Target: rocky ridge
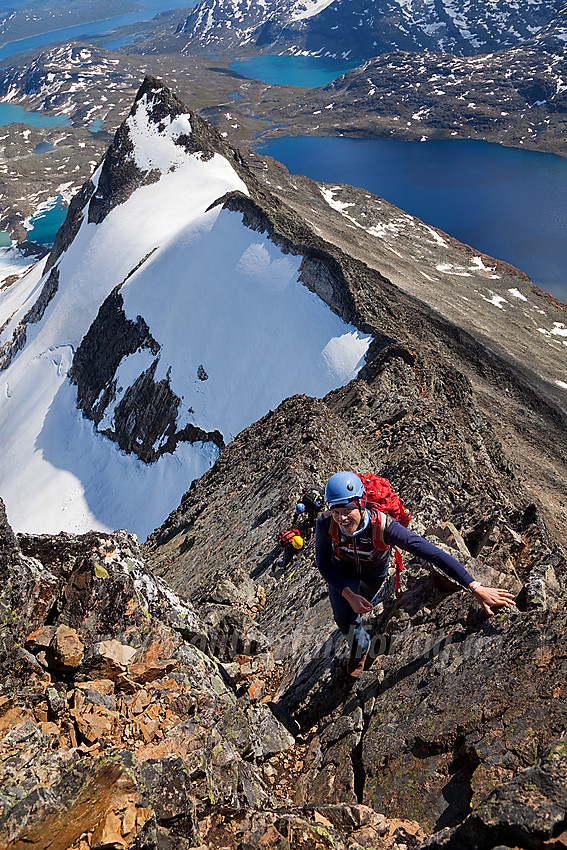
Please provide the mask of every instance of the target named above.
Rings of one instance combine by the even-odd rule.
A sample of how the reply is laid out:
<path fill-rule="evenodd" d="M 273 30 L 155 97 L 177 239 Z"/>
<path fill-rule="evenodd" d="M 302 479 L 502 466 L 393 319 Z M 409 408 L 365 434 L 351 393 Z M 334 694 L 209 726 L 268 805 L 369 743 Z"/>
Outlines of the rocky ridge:
<path fill-rule="evenodd" d="M 294 396 L 236 438 L 144 547 L 126 533 L 46 536 L 13 535 L 0 503 L 0 753 L 0 833 L 4 846 L 70 850 L 113 850 L 295 848 L 350 850 L 562 848 L 566 814 L 565 681 L 566 559 L 518 481 L 465 376 L 434 353 L 393 344 L 372 356 L 357 380 L 323 400 Z M 481 581 L 508 586 L 517 596 L 517 609 L 489 620 L 445 576 L 407 559 L 401 600 L 395 600 L 386 587 L 367 619 L 379 657 L 354 687 L 344 678 L 344 646 L 332 624 L 324 587 L 314 565 L 311 529 L 301 526 L 305 547 L 289 560 L 276 542 L 276 532 L 294 519 L 293 507 L 305 482 L 319 482 L 338 467 L 373 468 L 389 476 L 414 512 L 413 528 L 456 554 Z"/>
<path fill-rule="evenodd" d="M 292 717 L 307 749 L 301 751 L 301 773 L 295 785 L 294 801 L 303 805 L 359 802 L 385 814 L 416 820 L 431 836 L 428 847 L 560 847 L 565 824 L 564 765 L 565 694 L 564 669 L 566 563 L 564 553 L 550 538 L 534 505 L 530 505 L 466 378 L 436 355 L 393 345 L 371 359 L 357 380 L 321 401 L 295 396 L 225 447 L 213 469 L 191 487 L 179 507 L 144 546 L 149 565 L 181 592 L 190 594 L 207 622 L 223 629 L 231 622 L 241 646 L 252 623 L 234 618 L 233 605 L 261 584 L 267 599 L 254 624 L 271 643 L 276 661 L 283 661 L 283 674 L 275 700 L 279 710 Z M 306 482 L 321 482 L 338 468 L 374 469 L 389 477 L 414 513 L 413 528 L 454 553 L 482 582 L 506 586 L 517 595 L 518 610 L 488 620 L 442 576 L 416 562 L 406 562 L 404 594 L 399 602 L 384 592 L 367 620 L 379 658 L 352 688 L 344 677 L 344 645 L 333 626 L 325 591 L 313 562 L 313 540 L 307 527 L 300 527 L 306 541 L 301 553 L 286 559 L 276 541 L 277 530 L 297 522 L 292 509 Z M 524 806 L 516 807 L 513 789 L 528 787 Z"/>
<path fill-rule="evenodd" d="M 401 835 L 420 832 L 418 825 L 381 816 L 365 805 L 297 806 L 286 797 L 284 784 L 274 787 L 275 766 L 285 766 L 285 752 L 295 745 L 294 739 L 252 684 L 244 697 L 210 649 L 216 633 L 206 627 L 193 609 L 145 567 L 137 542 L 127 534 L 43 537 L 13 536 L 0 502 L 0 564 L 2 572 L 0 678 L 0 839 L 7 850 L 25 846 L 55 850 L 241 847 L 305 846 L 315 848 L 375 847 L 396 848 Z M 234 679 L 246 681 L 246 666 L 261 671 L 267 685 L 276 666 L 271 652 L 252 659 L 237 656 L 232 666 L 243 672 Z M 260 593 L 249 610 L 258 610 L 265 602 Z"/>

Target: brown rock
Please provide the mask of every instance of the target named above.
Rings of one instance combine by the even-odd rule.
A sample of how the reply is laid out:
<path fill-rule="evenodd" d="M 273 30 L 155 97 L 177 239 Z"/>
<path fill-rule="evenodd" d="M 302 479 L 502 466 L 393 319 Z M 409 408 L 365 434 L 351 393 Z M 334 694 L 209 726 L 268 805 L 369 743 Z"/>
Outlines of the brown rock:
<path fill-rule="evenodd" d="M 76 718 L 78 727 L 81 735 L 88 745 L 92 745 L 98 741 L 104 734 L 109 734 L 112 729 L 112 724 L 110 718 L 99 714 L 85 713 Z"/>
<path fill-rule="evenodd" d="M 25 639 L 25 647 L 32 652 L 37 652 L 48 648 L 55 634 L 55 626 L 42 626 L 29 634 Z"/>
<path fill-rule="evenodd" d="M 146 684 L 162 677 L 167 673 L 174 669 L 177 665 L 176 660 L 171 659 L 166 661 L 142 662 L 132 663 L 128 668 L 128 677 L 134 682 L 140 684 Z"/>
<path fill-rule="evenodd" d="M 98 651 L 100 655 L 106 662 L 110 672 L 124 672 L 136 654 L 136 650 L 129 646 L 121 643 L 114 639 L 100 642 L 98 646 Z"/>
<path fill-rule="evenodd" d="M 60 667 L 73 669 L 79 667 L 84 657 L 84 646 L 76 631 L 64 625 L 57 626 L 57 628 L 50 644 L 56 666 Z"/>
<path fill-rule="evenodd" d="M 48 714 L 47 705 L 44 706 L 38 706 L 34 707 L 33 713 L 35 718 L 39 723 L 46 722 L 48 718 Z"/>
<path fill-rule="evenodd" d="M 44 721 L 40 722 L 40 726 L 42 730 L 47 737 L 60 738 L 60 729 L 58 725 L 52 722 Z"/>
<path fill-rule="evenodd" d="M 128 704 L 128 712 L 130 716 L 139 714 L 146 708 L 149 703 L 149 697 L 146 691 L 142 689 L 135 694 Z"/>
<path fill-rule="evenodd" d="M 146 743 L 150 743 L 156 736 L 159 724 L 157 720 L 150 720 L 146 722 L 140 721 L 136 722 L 136 727 L 139 731 L 143 737 Z"/>
<path fill-rule="evenodd" d="M 428 528 L 426 532 L 426 536 L 433 535 L 450 547 L 458 551 L 465 558 L 470 558 L 471 554 L 462 536 L 453 523 L 449 521 L 444 521 Z"/>
<path fill-rule="evenodd" d="M 254 679 L 251 683 L 248 688 L 248 694 L 251 702 L 258 702 L 262 698 L 264 694 L 265 686 L 263 681 L 259 679 Z"/>
<path fill-rule="evenodd" d="M 75 683 L 75 688 L 80 689 L 97 691 L 99 693 L 105 695 L 110 695 L 114 694 L 115 688 L 115 683 L 110 679 L 100 679 L 84 682 L 79 682 Z"/>
<path fill-rule="evenodd" d="M 127 847 L 127 843 L 123 838 L 121 829 L 122 819 L 114 812 L 109 812 L 103 818 L 95 830 L 92 837 L 92 845 L 96 847 L 112 848 L 112 850 L 119 850 Z"/>
<path fill-rule="evenodd" d="M 124 836 L 128 836 L 133 833 L 136 827 L 136 823 L 137 811 L 135 803 L 133 801 L 129 801 L 122 815 L 122 832 Z"/>
<path fill-rule="evenodd" d="M 264 834 L 259 840 L 257 845 L 258 849 L 263 848 L 263 850 L 276 850 L 276 848 L 283 850 L 284 847 L 289 847 L 289 843 L 273 825 L 269 825 Z"/>
<path fill-rule="evenodd" d="M 118 764 L 111 764 L 104 761 L 95 765 L 89 766 L 81 764 L 77 769 L 83 772 L 83 781 L 72 784 L 66 789 L 66 797 L 63 805 L 55 810 L 53 806 L 37 805 L 28 811 L 28 817 L 19 821 L 13 817 L 2 824 L 0 832 L 0 846 L 8 848 L 28 847 L 37 850 L 67 850 L 85 833 L 93 829 L 108 810 L 114 797 L 120 794 L 120 779 L 123 768 Z"/>
<path fill-rule="evenodd" d="M 20 724 L 26 721 L 35 719 L 29 710 L 16 706 L 12 707 L 0 719 L 0 735 L 3 735 L 11 729 Z"/>

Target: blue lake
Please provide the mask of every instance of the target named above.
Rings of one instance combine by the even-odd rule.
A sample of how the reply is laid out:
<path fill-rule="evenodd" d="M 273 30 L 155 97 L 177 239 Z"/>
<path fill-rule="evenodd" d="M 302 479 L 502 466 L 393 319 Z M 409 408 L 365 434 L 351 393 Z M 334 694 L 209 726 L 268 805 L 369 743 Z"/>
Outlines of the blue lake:
<path fill-rule="evenodd" d="M 27 237 L 29 241 L 35 242 L 41 245 L 51 246 L 58 230 L 65 220 L 67 212 L 67 207 L 64 202 L 62 196 L 57 197 L 52 207 L 37 214 L 30 219 L 31 228 L 28 232 Z"/>
<path fill-rule="evenodd" d="M 30 126 L 39 127 L 62 126 L 70 126 L 70 122 L 68 116 L 64 115 L 54 116 L 45 116 L 41 113 L 37 112 L 29 112 L 25 110 L 21 106 L 10 104 L 0 103 L 0 126 L 15 123 L 24 123 Z"/>
<path fill-rule="evenodd" d="M 30 228 L 27 232 L 27 239 L 41 245 L 48 246 L 52 245 L 56 234 L 59 228 L 63 223 L 66 217 L 67 211 L 67 207 L 62 197 L 59 195 L 54 200 L 51 207 L 43 210 L 30 218 L 29 222 Z M 0 230 L 0 248 L 5 247 L 10 247 L 12 244 L 9 233 Z"/>
<path fill-rule="evenodd" d="M 507 261 L 526 272 L 537 285 L 567 303 L 567 159 L 554 155 L 506 147 L 479 141 L 454 140 L 419 142 L 349 139 L 342 137 L 284 137 L 262 145 L 257 149 L 284 163 L 290 172 L 304 174 L 313 179 L 330 183 L 345 183 L 364 188 L 486 254 Z"/>
<path fill-rule="evenodd" d="M 321 86 L 331 82 L 343 73 L 356 67 L 360 62 L 347 62 L 343 60 L 305 56 L 269 55 L 251 59 L 239 60 L 229 64 L 228 69 L 237 73 L 246 78 L 260 80 L 271 85 L 290 85 L 309 88 Z"/>
<path fill-rule="evenodd" d="M 95 21 L 55 30 L 4 44 L 0 49 L 0 62 L 11 56 L 53 43 L 85 39 L 91 36 L 109 34 L 123 26 L 128 26 L 134 23 L 151 20 L 160 12 L 176 9 L 184 9 L 193 7 L 198 0 L 147 0 L 140 10 L 108 19 Z"/>
<path fill-rule="evenodd" d="M 33 152 L 38 155 L 52 151 L 55 149 L 54 145 L 48 142 L 41 142 L 36 145 Z"/>

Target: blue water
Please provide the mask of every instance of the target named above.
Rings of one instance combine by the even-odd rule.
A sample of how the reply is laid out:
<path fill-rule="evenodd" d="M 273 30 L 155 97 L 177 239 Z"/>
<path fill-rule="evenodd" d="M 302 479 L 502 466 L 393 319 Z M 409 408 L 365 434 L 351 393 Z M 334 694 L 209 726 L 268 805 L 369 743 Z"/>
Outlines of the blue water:
<path fill-rule="evenodd" d="M 53 245 L 56 233 L 65 220 L 68 209 L 64 202 L 63 198 L 59 195 L 55 200 L 52 207 L 37 214 L 31 217 L 29 223 L 31 226 L 27 233 L 27 239 L 41 245 L 49 247 Z M 9 233 L 5 231 L 0 231 L 0 248 L 5 247 L 9 247 L 13 244 Z"/>
<path fill-rule="evenodd" d="M 134 43 L 138 38 L 144 34 L 143 31 L 135 32 L 117 39 L 104 42 L 101 46 L 106 49 L 112 50 L 116 50 Z"/>
<path fill-rule="evenodd" d="M 364 188 L 488 255 L 504 260 L 525 271 L 537 285 L 567 303 L 567 159 L 555 155 L 505 147 L 480 141 L 460 140 L 409 142 L 386 140 L 358 140 L 339 137 L 285 137 L 260 146 L 261 151 L 284 163 L 290 172 L 305 174 L 313 179 L 333 183 L 345 183 Z"/>
<path fill-rule="evenodd" d="M 48 142 L 39 142 L 35 147 L 33 153 L 38 155 L 52 151 L 55 149 L 54 145 Z"/>
<path fill-rule="evenodd" d="M 68 27 L 7 43 L 0 48 L 0 61 L 16 54 L 57 42 L 77 40 L 91 36 L 108 34 L 123 26 L 127 26 L 138 22 L 151 20 L 160 12 L 169 10 L 190 8 L 196 4 L 197 0 L 146 0 L 141 10 L 107 19 Z M 0 6 L 5 8 L 6 4 L 2 3 Z"/>
<path fill-rule="evenodd" d="M 58 196 L 53 206 L 49 209 L 37 214 L 30 219 L 31 228 L 27 234 L 27 239 L 41 245 L 52 246 L 57 231 L 64 221 L 67 213 L 67 207 L 64 202 L 62 197 Z"/>
<path fill-rule="evenodd" d="M 30 126 L 39 127 L 62 126 L 70 126 L 70 121 L 68 115 L 50 116 L 45 116 L 38 112 L 29 112 L 25 110 L 21 106 L 10 104 L 0 103 L 0 126 L 15 123 L 24 123 Z"/>
<path fill-rule="evenodd" d="M 290 85 L 308 88 L 312 88 L 324 85 L 331 82 L 347 71 L 357 66 L 360 62 L 350 62 L 325 58 L 301 56 L 287 56 L 270 55 L 257 58 L 236 61 L 228 65 L 228 69 L 237 73 L 246 78 L 260 80 L 271 85 Z"/>
<path fill-rule="evenodd" d="M 102 129 L 103 123 L 102 119 L 94 119 L 88 126 L 88 130 L 93 133 L 100 131 Z"/>

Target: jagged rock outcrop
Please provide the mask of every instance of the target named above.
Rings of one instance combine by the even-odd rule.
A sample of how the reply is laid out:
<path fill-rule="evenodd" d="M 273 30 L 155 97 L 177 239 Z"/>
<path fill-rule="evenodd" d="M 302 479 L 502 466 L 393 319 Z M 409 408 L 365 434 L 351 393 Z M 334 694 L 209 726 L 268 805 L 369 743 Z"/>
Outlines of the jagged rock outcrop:
<path fill-rule="evenodd" d="M 269 802 L 269 793 L 259 774 L 255 761 L 289 746 L 292 739 L 266 706 L 240 707 L 229 679 L 217 663 L 207 655 L 208 635 L 192 608 L 145 568 L 136 542 L 126 534 L 21 538 L 19 545 L 2 514 L 1 537 L 3 649 L 0 706 L 1 749 L 10 766 L 0 777 L 0 831 L 2 847 L 83 847 L 88 833 L 90 846 L 188 846 L 195 846 L 201 817 L 210 806 L 253 807 Z"/>

